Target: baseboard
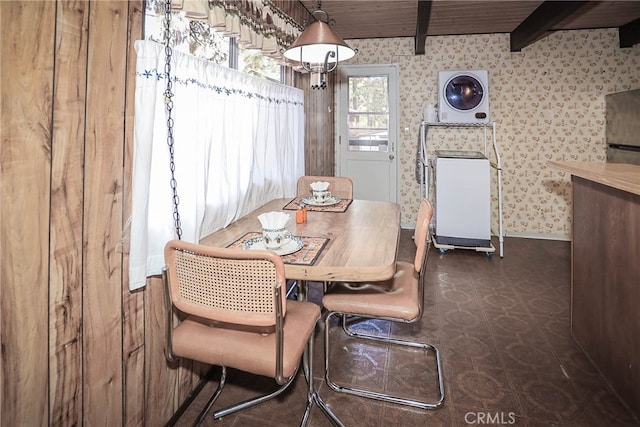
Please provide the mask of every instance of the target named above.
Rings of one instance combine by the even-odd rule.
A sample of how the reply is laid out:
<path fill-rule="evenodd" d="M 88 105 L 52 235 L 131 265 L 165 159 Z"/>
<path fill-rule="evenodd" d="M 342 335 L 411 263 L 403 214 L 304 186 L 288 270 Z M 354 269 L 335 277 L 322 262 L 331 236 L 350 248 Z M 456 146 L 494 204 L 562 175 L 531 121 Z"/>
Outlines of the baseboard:
<path fill-rule="evenodd" d="M 524 232 L 513 232 L 509 231 L 511 232 L 506 233 L 506 237 L 527 238 L 533 239 L 552 240 L 569 241 L 571 240 L 570 236 L 566 235 L 560 235 L 544 234 Z"/>
<path fill-rule="evenodd" d="M 514 232 L 510 231 L 505 233 L 505 237 L 524 238 L 535 239 L 548 240 L 571 241 L 570 235 L 541 234 L 540 233 L 520 232 Z M 401 223 L 401 229 L 415 230 L 415 223 Z M 497 238 L 497 233 L 492 231 L 492 236 Z"/>

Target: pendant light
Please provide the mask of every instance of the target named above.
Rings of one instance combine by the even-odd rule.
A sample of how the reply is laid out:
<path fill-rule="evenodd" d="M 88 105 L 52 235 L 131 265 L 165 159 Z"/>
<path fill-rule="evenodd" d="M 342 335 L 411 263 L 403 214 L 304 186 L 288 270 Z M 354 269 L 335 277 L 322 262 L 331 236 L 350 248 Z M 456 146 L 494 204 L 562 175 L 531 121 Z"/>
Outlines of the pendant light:
<path fill-rule="evenodd" d="M 338 62 L 350 59 L 357 53 L 349 45 L 331 29 L 329 16 L 327 12 L 322 9 L 319 1 L 318 8 L 312 14 L 315 21 L 310 24 L 288 49 L 284 53 L 285 58 L 300 63 L 304 70 L 311 73 L 311 88 L 316 89 L 326 89 L 326 74 L 334 70 L 337 66 Z M 324 15 L 325 21 L 316 17 L 322 14 Z"/>

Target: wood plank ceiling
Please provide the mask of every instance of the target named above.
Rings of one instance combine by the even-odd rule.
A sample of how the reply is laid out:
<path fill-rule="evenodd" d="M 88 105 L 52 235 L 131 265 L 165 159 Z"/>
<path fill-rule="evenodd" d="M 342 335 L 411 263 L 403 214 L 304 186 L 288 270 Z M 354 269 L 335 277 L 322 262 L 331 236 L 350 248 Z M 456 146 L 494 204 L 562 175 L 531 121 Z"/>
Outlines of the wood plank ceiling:
<path fill-rule="evenodd" d="M 320 2 L 313 0 L 299 0 L 310 12 L 317 10 L 319 5 L 335 23 L 332 29 L 345 40 L 350 39 L 402 37 L 416 37 L 416 54 L 424 54 L 425 37 L 430 36 L 482 34 L 489 33 L 511 33 L 511 51 L 518 51 L 553 31 L 604 28 L 619 28 L 621 48 L 630 47 L 640 42 L 640 1 L 475 1 L 441 0 L 428 1 L 422 0 L 327 0 Z"/>

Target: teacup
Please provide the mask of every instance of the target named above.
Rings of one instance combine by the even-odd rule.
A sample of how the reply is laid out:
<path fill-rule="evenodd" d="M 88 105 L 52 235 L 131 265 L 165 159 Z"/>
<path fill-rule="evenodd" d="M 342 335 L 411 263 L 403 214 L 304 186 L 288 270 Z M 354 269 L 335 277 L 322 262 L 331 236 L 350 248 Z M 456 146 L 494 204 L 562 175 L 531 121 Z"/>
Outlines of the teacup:
<path fill-rule="evenodd" d="M 327 190 L 312 190 L 314 200 L 318 202 L 324 202 L 328 200 L 331 196 L 331 192 Z"/>
<path fill-rule="evenodd" d="M 263 241 L 266 248 L 272 250 L 279 249 L 291 239 L 291 233 L 288 229 L 284 228 L 278 229 L 263 229 Z"/>

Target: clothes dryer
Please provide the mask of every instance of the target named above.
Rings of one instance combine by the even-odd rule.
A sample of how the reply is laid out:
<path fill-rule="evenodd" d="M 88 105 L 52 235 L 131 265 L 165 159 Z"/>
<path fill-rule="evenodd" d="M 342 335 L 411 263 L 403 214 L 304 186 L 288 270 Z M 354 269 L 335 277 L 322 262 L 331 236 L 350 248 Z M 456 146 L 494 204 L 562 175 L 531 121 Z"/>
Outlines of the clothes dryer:
<path fill-rule="evenodd" d="M 450 71 L 439 71 L 439 103 L 438 118 L 441 123 L 474 123 L 485 124 L 490 122 L 489 105 L 489 82 L 487 70 L 454 70 Z"/>

